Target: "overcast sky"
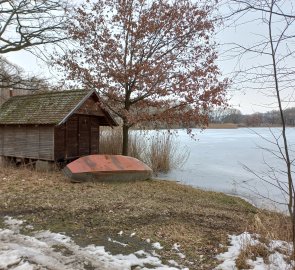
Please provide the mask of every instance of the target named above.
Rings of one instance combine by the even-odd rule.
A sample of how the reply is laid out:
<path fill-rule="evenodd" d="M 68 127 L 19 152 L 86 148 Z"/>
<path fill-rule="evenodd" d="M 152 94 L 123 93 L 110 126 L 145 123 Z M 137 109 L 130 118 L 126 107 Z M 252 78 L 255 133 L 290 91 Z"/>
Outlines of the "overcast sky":
<path fill-rule="evenodd" d="M 255 15 L 253 14 L 244 18 L 242 22 L 248 22 L 240 25 L 233 25 L 224 29 L 218 30 L 216 37 L 216 42 L 222 45 L 218 47 L 220 57 L 219 55 L 218 65 L 225 76 L 231 76 L 234 71 L 260 63 L 267 63 L 271 60 L 261 57 L 253 57 L 253 55 L 248 55 L 239 60 L 230 56 L 233 54 L 230 52 L 226 52 L 230 47 L 229 43 L 235 42 L 246 45 L 253 43 L 253 41 L 259 39 L 263 35 L 267 34 L 267 28 L 256 21 L 253 21 Z M 251 82 L 243 83 L 243 84 L 233 85 L 229 91 L 230 103 L 233 107 L 242 111 L 242 113 L 264 112 L 277 108 L 275 100 L 271 98 L 257 89 L 253 90 Z M 54 78 L 54 72 L 50 71 L 44 62 L 38 59 L 30 53 L 25 51 L 21 51 L 19 52 L 13 52 L 5 55 L 9 61 L 18 65 L 31 74 L 44 76 L 50 78 Z M 290 107 L 295 106 L 292 102 L 287 105 Z"/>

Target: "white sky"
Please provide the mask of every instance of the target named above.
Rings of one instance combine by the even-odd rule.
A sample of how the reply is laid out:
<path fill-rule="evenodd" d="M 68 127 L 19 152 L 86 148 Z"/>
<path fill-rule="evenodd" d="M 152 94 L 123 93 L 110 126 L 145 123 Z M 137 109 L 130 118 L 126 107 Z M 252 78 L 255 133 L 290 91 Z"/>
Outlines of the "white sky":
<path fill-rule="evenodd" d="M 21 67 L 27 72 L 30 74 L 35 74 L 33 75 L 40 74 L 47 74 L 48 70 L 46 64 L 39 60 L 33 55 L 30 52 L 22 50 L 23 51 L 12 52 L 4 55 L 9 61 Z"/>
<path fill-rule="evenodd" d="M 251 44 L 253 40 L 257 39 L 259 34 L 264 34 L 267 29 L 255 22 L 245 24 L 225 29 L 217 33 L 216 40 L 219 43 L 223 45 L 219 47 L 220 55 L 218 63 L 222 72 L 225 76 L 230 76 L 231 73 L 238 68 L 253 65 L 259 61 L 266 61 L 261 58 L 243 58 L 239 63 L 236 59 L 230 58 L 228 53 L 223 52 L 229 48 L 229 45 L 224 45 L 228 43 L 235 42 L 245 44 Z M 267 98 L 265 94 L 261 93 L 257 90 L 250 89 L 251 87 L 251 83 L 245 83 L 241 86 L 242 90 L 238 89 L 234 86 L 229 89 L 230 103 L 233 107 L 241 110 L 245 114 L 247 113 L 262 112 L 268 111 L 273 109 L 277 109 L 277 107 L 274 99 Z M 54 72 L 50 71 L 45 63 L 38 59 L 30 53 L 25 51 L 21 51 L 19 52 L 13 52 L 5 55 L 9 61 L 18 65 L 32 75 L 42 75 L 48 78 L 54 78 Z M 288 106 L 295 106 L 292 103 Z M 250 21 L 253 18 L 249 17 Z"/>

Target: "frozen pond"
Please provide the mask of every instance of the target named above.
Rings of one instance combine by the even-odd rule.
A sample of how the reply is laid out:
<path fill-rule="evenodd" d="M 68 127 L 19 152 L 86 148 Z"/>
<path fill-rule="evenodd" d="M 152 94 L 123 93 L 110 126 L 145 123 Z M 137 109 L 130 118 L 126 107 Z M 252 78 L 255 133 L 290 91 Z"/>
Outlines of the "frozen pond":
<path fill-rule="evenodd" d="M 190 153 L 188 160 L 181 169 L 176 169 L 165 175 L 160 175 L 161 178 L 171 179 L 179 181 L 183 183 L 204 189 L 219 191 L 244 197 L 259 206 L 268 207 L 274 207 L 271 201 L 263 199 L 259 194 L 263 196 L 279 202 L 285 202 L 284 194 L 272 185 L 257 179 L 259 178 L 244 168 L 246 166 L 266 180 L 270 180 L 261 174 L 275 176 L 284 181 L 286 177 L 279 173 L 273 174 L 273 168 L 277 169 L 284 168 L 282 161 L 261 147 L 276 150 L 279 150 L 271 143 L 276 141 L 268 128 L 256 128 L 252 129 L 244 128 L 238 129 L 209 129 L 202 132 L 198 130 L 193 130 L 198 134 L 196 140 L 191 139 L 185 130 L 178 130 L 175 140 L 180 149 L 188 149 Z M 295 128 L 288 128 L 287 132 L 290 142 L 290 146 L 294 151 L 295 135 Z M 280 129 L 275 128 L 271 130 L 277 138 L 280 134 Z M 278 203 L 275 207 L 283 208 Z"/>

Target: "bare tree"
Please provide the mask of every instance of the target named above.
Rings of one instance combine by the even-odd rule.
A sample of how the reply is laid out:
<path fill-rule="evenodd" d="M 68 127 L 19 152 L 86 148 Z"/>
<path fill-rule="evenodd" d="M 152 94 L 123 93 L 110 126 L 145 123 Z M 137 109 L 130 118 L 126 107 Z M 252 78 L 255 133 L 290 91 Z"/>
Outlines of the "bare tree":
<path fill-rule="evenodd" d="M 33 1 L 29 0 L 2 0 L 0 3 L 0 54 L 26 49 L 50 43 L 57 43 L 67 38 L 64 32 L 64 24 L 66 19 L 65 14 L 67 7 L 67 2 L 64 0 L 37 0 Z"/>
<path fill-rule="evenodd" d="M 4 58 L 0 56 L 0 82 L 1 80 L 0 88 L 10 88 L 16 90 L 22 90 L 33 91 L 37 90 L 41 88 L 48 88 L 48 87 L 45 82 L 44 79 L 39 78 L 36 76 L 30 76 L 26 75 L 24 71 L 19 67 L 17 65 L 13 64 Z"/>
<path fill-rule="evenodd" d="M 286 128 L 285 108 L 294 101 L 295 72 L 294 59 L 295 54 L 294 45 L 295 37 L 294 33 L 295 21 L 295 16 L 292 1 L 286 0 L 249 0 L 245 1 L 237 0 L 229 0 L 231 15 L 226 17 L 231 23 L 238 24 L 243 24 L 248 22 L 242 19 L 249 15 L 250 22 L 254 21 L 263 32 L 256 33 L 256 42 L 247 44 L 234 43 L 232 48 L 235 54 L 240 60 L 249 54 L 255 56 L 255 63 L 250 67 L 243 70 L 242 74 L 243 78 L 238 83 L 244 82 L 251 83 L 251 88 L 263 91 L 265 95 L 273 97 L 279 112 L 281 124 L 281 131 L 277 134 L 271 130 L 272 139 L 267 141 L 273 146 L 264 149 L 282 163 L 283 167 L 275 166 L 271 165 L 267 160 L 265 162 L 268 167 L 268 171 L 265 175 L 254 174 L 260 179 L 279 189 L 285 196 L 288 202 L 286 202 L 292 224 L 293 247 L 293 255 L 295 255 L 295 200 L 294 177 L 294 153 L 288 140 L 288 134 Z"/>
<path fill-rule="evenodd" d="M 52 44 L 59 44 L 68 38 L 65 31 L 66 13 L 68 6 L 68 0 L 37 0 L 33 1 L 29 0 L 0 0 L 0 89 L 2 101 L 10 96 L 7 94 L 11 90 L 20 93 L 20 91 L 33 91 L 41 89 L 47 89 L 47 84 L 44 80 L 37 77 L 28 75 L 19 67 L 6 60 L 4 56 L 8 53 L 23 50 L 28 50 L 36 56 L 43 58 L 46 54 L 43 45 Z"/>
<path fill-rule="evenodd" d="M 45 79 L 35 76 L 31 76 L 25 73 L 21 68 L 16 65 L 9 62 L 4 57 L 0 57 L 0 105 L 13 95 L 18 95 L 27 94 L 30 92 L 52 89 L 52 87 L 47 83 Z"/>
<path fill-rule="evenodd" d="M 233 108 L 220 108 L 222 109 L 217 109 L 212 111 L 209 115 L 209 119 L 210 123 L 231 123 L 238 124 L 241 122 L 242 114 L 240 110 Z"/>

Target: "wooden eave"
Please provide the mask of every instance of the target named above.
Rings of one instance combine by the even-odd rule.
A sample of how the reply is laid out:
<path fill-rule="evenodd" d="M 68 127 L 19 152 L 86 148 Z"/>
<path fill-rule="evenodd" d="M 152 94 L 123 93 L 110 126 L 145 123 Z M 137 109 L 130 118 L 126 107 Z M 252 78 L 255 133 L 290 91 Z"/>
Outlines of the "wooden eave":
<path fill-rule="evenodd" d="M 69 118 L 71 116 L 77 111 L 78 111 L 85 102 L 93 95 L 94 95 L 98 102 L 99 100 L 99 96 L 98 96 L 96 91 L 95 90 L 91 90 L 67 115 L 55 126 L 59 126 L 65 123 Z M 118 123 L 113 119 L 108 111 L 102 108 L 101 108 L 107 120 L 107 121 L 111 127 L 116 126 L 118 126 Z"/>

